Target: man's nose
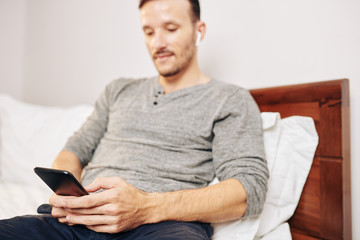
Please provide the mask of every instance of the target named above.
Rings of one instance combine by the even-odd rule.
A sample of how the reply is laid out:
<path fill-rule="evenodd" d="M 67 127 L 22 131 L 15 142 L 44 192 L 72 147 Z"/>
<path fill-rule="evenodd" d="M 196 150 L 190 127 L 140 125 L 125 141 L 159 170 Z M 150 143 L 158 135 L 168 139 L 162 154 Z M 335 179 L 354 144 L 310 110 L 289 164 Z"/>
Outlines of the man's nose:
<path fill-rule="evenodd" d="M 167 43 L 165 34 L 160 32 L 156 33 L 153 39 L 153 47 L 156 49 L 162 49 L 167 47 Z"/>

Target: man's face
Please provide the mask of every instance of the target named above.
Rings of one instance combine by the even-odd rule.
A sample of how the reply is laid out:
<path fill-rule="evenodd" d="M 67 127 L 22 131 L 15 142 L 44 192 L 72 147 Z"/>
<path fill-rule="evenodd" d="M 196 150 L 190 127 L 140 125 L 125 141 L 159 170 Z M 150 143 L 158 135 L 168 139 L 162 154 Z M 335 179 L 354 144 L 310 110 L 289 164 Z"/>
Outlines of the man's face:
<path fill-rule="evenodd" d="M 195 25 L 191 19 L 190 4 L 188 0 L 153 0 L 145 4 L 140 11 L 141 15 L 141 19 L 147 47 L 155 65 L 160 75 L 166 77 L 174 76 L 186 70 L 189 65 L 190 65 L 195 53 L 195 44 L 196 38 L 195 29 Z"/>

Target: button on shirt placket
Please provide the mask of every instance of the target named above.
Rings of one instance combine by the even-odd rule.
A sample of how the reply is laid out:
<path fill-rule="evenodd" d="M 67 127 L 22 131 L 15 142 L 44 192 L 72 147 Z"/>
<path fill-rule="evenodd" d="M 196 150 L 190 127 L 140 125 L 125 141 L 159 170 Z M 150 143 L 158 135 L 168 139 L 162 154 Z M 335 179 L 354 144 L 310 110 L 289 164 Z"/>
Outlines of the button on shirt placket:
<path fill-rule="evenodd" d="M 162 93 L 161 91 L 157 91 L 155 94 L 155 98 L 153 103 L 156 107 L 157 104 L 158 106 L 159 98 Z"/>

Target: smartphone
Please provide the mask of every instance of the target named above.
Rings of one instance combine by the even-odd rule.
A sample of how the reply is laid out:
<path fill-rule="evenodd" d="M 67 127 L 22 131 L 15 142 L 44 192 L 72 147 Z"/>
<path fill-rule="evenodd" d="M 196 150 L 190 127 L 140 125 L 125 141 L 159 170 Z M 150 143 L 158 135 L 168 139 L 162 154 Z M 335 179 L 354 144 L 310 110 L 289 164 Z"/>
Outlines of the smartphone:
<path fill-rule="evenodd" d="M 73 175 L 69 172 L 65 170 L 60 170 L 48 168 L 37 167 L 35 168 L 34 169 L 35 173 L 58 195 L 70 196 L 80 196 L 87 195 L 89 194 Z"/>

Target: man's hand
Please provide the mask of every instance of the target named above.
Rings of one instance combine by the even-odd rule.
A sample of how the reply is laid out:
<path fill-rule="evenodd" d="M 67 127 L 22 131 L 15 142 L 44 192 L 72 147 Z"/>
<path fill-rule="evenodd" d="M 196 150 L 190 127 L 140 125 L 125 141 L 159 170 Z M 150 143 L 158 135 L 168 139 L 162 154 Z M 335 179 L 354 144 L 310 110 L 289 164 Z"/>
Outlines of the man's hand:
<path fill-rule="evenodd" d="M 133 229 L 143 224 L 154 223 L 165 221 L 190 221 L 213 222 L 223 222 L 236 219 L 242 217 L 246 211 L 246 194 L 245 190 L 240 182 L 234 179 L 229 179 L 214 185 L 199 189 L 185 190 L 163 193 L 145 193 L 117 177 L 112 178 L 98 178 L 91 184 L 84 188 L 89 192 L 95 192 L 103 188 L 104 191 L 80 197 L 60 196 L 54 194 L 50 199 L 50 203 L 53 207 L 52 215 L 60 220 L 59 221 L 70 225 L 79 224 L 85 225 L 88 228 L 97 232 L 116 233 Z"/>
<path fill-rule="evenodd" d="M 95 192 L 101 189 L 105 191 L 80 197 L 62 196 L 53 194 L 50 199 L 50 203 L 53 207 L 52 215 L 60 220 L 60 222 L 70 224 L 68 225 L 80 224 L 84 225 L 88 228 L 97 232 L 116 233 L 133 229 L 143 224 L 150 223 L 151 206 L 149 204 L 148 198 L 151 195 L 139 190 L 118 177 L 110 178 L 98 178 L 91 184 L 84 188 L 89 192 Z"/>

